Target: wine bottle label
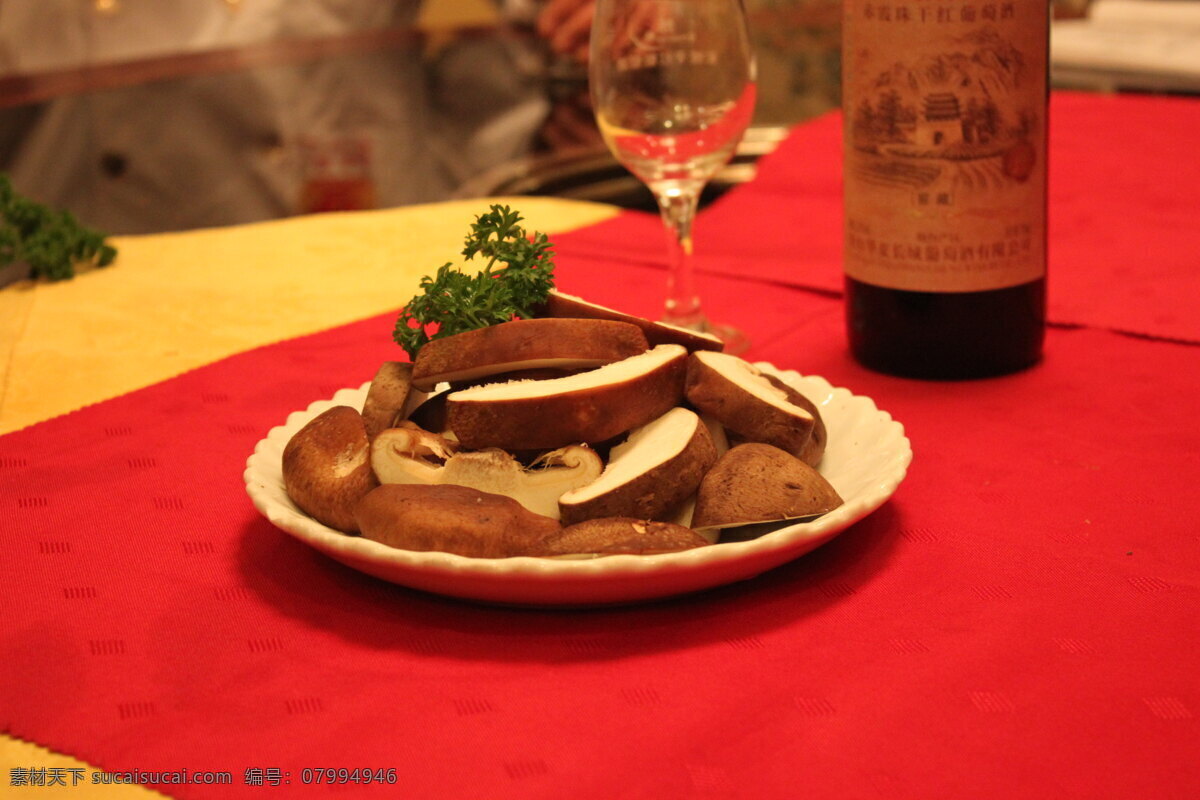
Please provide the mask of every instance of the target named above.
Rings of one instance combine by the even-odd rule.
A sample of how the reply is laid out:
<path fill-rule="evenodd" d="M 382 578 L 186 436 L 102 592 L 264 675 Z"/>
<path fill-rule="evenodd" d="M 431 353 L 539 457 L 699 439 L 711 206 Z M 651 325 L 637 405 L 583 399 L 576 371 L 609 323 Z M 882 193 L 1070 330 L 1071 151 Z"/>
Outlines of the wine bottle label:
<path fill-rule="evenodd" d="M 1032 281 L 1045 274 L 1045 251 L 1048 1 L 1042 0 L 844 0 L 843 75 L 845 211 L 844 268 L 849 277 L 881 287 L 918 291 L 963 292 L 1002 288 Z"/>

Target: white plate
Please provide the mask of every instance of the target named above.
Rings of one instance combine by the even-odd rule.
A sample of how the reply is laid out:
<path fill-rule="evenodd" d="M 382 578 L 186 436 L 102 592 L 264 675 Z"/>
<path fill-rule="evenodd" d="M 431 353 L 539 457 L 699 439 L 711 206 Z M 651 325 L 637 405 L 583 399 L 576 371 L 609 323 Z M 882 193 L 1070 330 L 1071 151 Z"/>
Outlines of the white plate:
<path fill-rule="evenodd" d="M 459 598 L 520 605 L 590 605 L 635 602 L 699 590 L 750 578 L 810 551 L 877 509 L 892 495 L 904 477 L 913 454 L 902 425 L 867 398 L 833 386 L 822 378 L 778 370 L 764 362 L 756 366 L 778 376 L 817 403 L 828 430 L 828 445 L 819 469 L 846 501 L 843 506 L 813 521 L 783 526 L 752 541 L 722 543 L 677 553 L 642 556 L 624 555 L 578 560 L 532 558 L 476 559 L 445 553 L 400 550 L 333 530 L 302 513 L 285 493 L 280 460 L 286 441 L 308 421 L 336 404 L 361 409 L 369 385 L 338 391 L 332 399 L 313 402 L 307 409 L 290 414 L 284 426 L 273 428 L 248 459 L 244 477 L 251 501 L 273 524 L 330 557 L 353 568 L 397 584 Z"/>

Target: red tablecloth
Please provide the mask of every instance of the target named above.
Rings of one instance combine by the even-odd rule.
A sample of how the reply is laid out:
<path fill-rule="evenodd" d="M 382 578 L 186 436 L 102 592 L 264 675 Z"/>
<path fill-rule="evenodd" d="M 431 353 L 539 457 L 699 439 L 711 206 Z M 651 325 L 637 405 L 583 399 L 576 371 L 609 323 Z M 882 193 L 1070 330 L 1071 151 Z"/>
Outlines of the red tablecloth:
<path fill-rule="evenodd" d="M 760 180 L 709 210 L 697 246 L 729 256 L 702 282 L 711 315 L 741 323 L 756 344 L 751 354 L 871 396 L 905 425 L 916 455 L 908 478 L 889 504 L 818 551 L 751 581 L 648 606 L 588 611 L 514 610 L 471 605 L 388 585 L 327 560 L 265 522 L 246 499 L 240 473 L 253 444 L 291 411 L 369 378 L 380 361 L 394 357 L 388 315 L 244 353 L 134 393 L 0 438 L 0 515 L 5 553 L 0 599 L 5 615 L 0 710 L 2 729 L 110 770 L 230 770 L 234 785 L 157 787 L 177 797 L 300 796 L 304 768 L 396 768 L 400 785 L 377 793 L 412 798 L 1015 798 L 1192 798 L 1200 795 L 1200 661 L 1194 647 L 1200 624 L 1200 427 L 1194 419 L 1200 372 L 1195 326 L 1195 226 L 1163 227 L 1195 212 L 1200 187 L 1165 177 L 1196 172 L 1178 153 L 1191 145 L 1195 124 L 1160 130 L 1156 121 L 1200 118 L 1194 102 L 1070 96 L 1056 100 L 1055 198 L 1070 211 L 1071 230 L 1056 207 L 1052 295 L 1057 321 L 1042 365 L 1016 376 L 957 384 L 911 381 L 868 373 L 847 357 L 836 280 L 836 117 L 803 127 L 763 168 Z M 652 315 L 662 290 L 653 219 L 628 213 L 611 222 L 559 238 L 561 286 L 569 291 Z M 1154 187 L 1152 215 L 1125 192 L 1135 184 Z M 262 775 L 291 781 L 287 790 L 251 785 Z M 1111 166 L 1081 183 L 1086 161 Z"/>

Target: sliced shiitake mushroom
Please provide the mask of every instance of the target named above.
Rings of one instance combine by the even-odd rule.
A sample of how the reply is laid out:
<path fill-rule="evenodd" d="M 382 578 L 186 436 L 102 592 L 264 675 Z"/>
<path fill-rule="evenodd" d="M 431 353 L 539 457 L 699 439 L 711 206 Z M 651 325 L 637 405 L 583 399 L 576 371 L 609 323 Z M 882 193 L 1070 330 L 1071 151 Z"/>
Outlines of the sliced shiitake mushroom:
<path fill-rule="evenodd" d="M 466 486 L 511 497 L 533 512 L 555 519 L 559 518 L 559 500 L 562 495 L 581 486 L 594 482 L 603 470 L 603 463 L 597 454 L 585 445 L 572 445 L 545 453 L 527 468 L 505 451 L 493 448 L 480 451 L 459 453 L 447 460 L 438 482 Z"/>
<path fill-rule="evenodd" d="M 347 533 L 358 531 L 353 511 L 357 502 L 378 484 L 372 471 L 369 457 L 370 445 L 363 417 L 357 410 L 347 406 L 334 406 L 315 417 L 293 435 L 285 446 L 282 458 L 282 473 L 287 494 L 300 509 L 321 523 Z"/>
<path fill-rule="evenodd" d="M 425 399 L 425 393 L 413 389 L 412 382 L 413 365 L 408 362 L 398 362 L 391 361 L 382 363 L 369 387 L 362 411 L 368 437 L 373 438 L 382 430 L 392 427 Z"/>
<path fill-rule="evenodd" d="M 645 555 L 680 551 L 708 545 L 709 541 L 690 529 L 670 522 L 641 520 L 634 518 L 607 517 L 588 520 L 566 527 L 542 541 L 533 554 L 541 556 L 555 556 L 597 554 L 604 555 L 627 554 Z"/>
<path fill-rule="evenodd" d="M 428 431 L 409 421 L 404 421 L 395 427 L 384 430 L 372 440 L 370 457 L 372 469 L 380 483 L 429 484 L 437 483 L 443 466 L 457 450 L 457 443 L 438 434 Z"/>
<path fill-rule="evenodd" d="M 448 426 L 466 449 L 496 447 L 511 451 L 558 448 L 569 444 L 602 442 L 656 418 L 680 403 L 688 351 L 677 345 L 661 345 L 646 352 L 582 373 L 558 379 L 497 383 L 451 392 L 446 401 Z"/>
<path fill-rule="evenodd" d="M 706 474 L 699 488 L 691 527 L 697 530 L 735 526 L 816 516 L 826 513 L 842 505 L 842 499 L 832 485 L 812 467 L 793 455 L 773 446 L 759 443 L 747 443 L 731 448 Z"/>
<path fill-rule="evenodd" d="M 564 525 L 601 517 L 631 517 L 641 519 L 662 519 L 696 491 L 701 479 L 718 457 L 709 430 L 693 411 L 677 407 L 647 424 L 634 430 L 625 442 L 613 448 L 603 473 L 594 481 L 564 494 L 558 501 Z"/>
<path fill-rule="evenodd" d="M 772 386 L 784 392 L 788 402 L 809 412 L 815 420 L 810 437 L 800 453 L 796 455 L 811 466 L 817 467 L 823 457 L 827 442 L 828 436 L 824 421 L 818 406 L 797 389 L 775 376 L 767 373 L 761 373 Z"/>
<path fill-rule="evenodd" d="M 476 558 L 502 558 L 536 553 L 542 541 L 557 533 L 561 527 L 557 521 L 531 512 L 511 498 L 466 487 L 450 485 L 388 484 L 374 489 L 362 498 L 355 510 L 357 525 L 363 537 L 395 548 L 417 551 L 440 551 Z"/>
<path fill-rule="evenodd" d="M 468 331 L 428 342 L 418 351 L 413 368 L 413 382 L 418 388 L 429 390 L 439 383 L 446 382 L 454 384 L 476 381 L 500 374 L 538 369 L 578 370 L 598 367 L 647 351 L 648 343 L 640 328 L 627 322 L 590 319 L 544 319 L 515 320 Z"/>
<path fill-rule="evenodd" d="M 679 344 L 691 350 L 706 350 L 721 351 L 724 346 L 723 341 L 714 335 L 661 322 L 657 322 L 596 304 L 558 290 L 551 290 L 547 301 L 541 312 L 545 317 L 616 320 L 634 324 L 641 328 L 651 346 L 663 344 Z"/>
<path fill-rule="evenodd" d="M 531 511 L 555 519 L 559 518 L 559 499 L 564 493 L 595 481 L 602 473 L 603 463 L 598 455 L 585 445 L 570 445 L 544 454 L 527 468 L 506 451 L 495 448 L 457 453 L 455 445 L 438 435 L 410 426 L 383 431 L 372 443 L 372 465 L 381 484 L 454 484 L 511 497 Z"/>
<path fill-rule="evenodd" d="M 802 458 L 809 452 L 811 456 L 810 441 L 816 422 L 814 415 L 807 409 L 790 401 L 786 392 L 772 384 L 756 367 L 740 358 L 724 353 L 696 352 L 689 357 L 686 388 L 686 397 L 691 404 L 749 442 L 770 444 Z"/>

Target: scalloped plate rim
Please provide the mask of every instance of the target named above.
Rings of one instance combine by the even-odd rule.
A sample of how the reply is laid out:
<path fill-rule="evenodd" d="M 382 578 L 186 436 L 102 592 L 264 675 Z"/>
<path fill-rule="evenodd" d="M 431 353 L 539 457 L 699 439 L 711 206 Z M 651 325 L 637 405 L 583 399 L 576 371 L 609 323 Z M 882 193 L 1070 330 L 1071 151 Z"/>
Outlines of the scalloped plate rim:
<path fill-rule="evenodd" d="M 278 458 L 291 435 L 315 416 L 336 404 L 361 408 L 369 383 L 336 391 L 331 398 L 312 402 L 306 409 L 290 412 L 284 425 L 274 427 L 256 445 L 243 471 L 247 492 L 255 507 L 276 527 L 341 563 L 393 583 L 464 599 L 525 605 L 586 605 L 634 602 L 699 590 L 752 577 L 811 551 L 878 509 L 892 496 L 905 477 L 913 454 L 902 424 L 876 406 L 871 398 L 831 384 L 819 376 L 780 370 L 765 361 L 755 365 L 805 392 L 820 407 L 827 426 L 835 429 L 852 406 L 864 414 L 867 423 L 875 426 L 889 449 L 875 451 L 879 464 L 865 486 L 847 497 L 841 507 L 815 520 L 785 526 L 750 541 L 721 543 L 676 553 L 649 555 L 617 555 L 578 560 L 528 557 L 481 559 L 434 551 L 407 551 L 333 530 L 302 513 L 287 499 Z M 851 446 L 831 434 L 823 474 L 831 457 Z M 655 578 L 666 579 L 663 586 L 651 585 Z"/>

